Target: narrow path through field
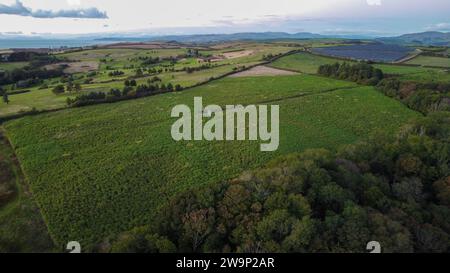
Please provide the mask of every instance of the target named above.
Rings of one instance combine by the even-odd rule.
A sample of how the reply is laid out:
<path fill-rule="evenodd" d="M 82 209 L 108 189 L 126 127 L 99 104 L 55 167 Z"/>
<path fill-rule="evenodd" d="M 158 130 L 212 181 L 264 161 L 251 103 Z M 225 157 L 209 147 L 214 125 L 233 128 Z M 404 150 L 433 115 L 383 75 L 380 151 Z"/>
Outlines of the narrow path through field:
<path fill-rule="evenodd" d="M 351 87 L 346 87 L 336 88 L 325 90 L 319 92 L 309 93 L 303 93 L 291 96 L 278 98 L 276 99 L 262 101 L 256 102 L 259 104 L 264 104 L 269 103 L 282 101 L 296 98 L 303 97 L 312 96 L 327 93 L 329 93 L 341 90 L 349 90 L 357 88 L 359 88 L 362 86 L 355 86 Z"/>
<path fill-rule="evenodd" d="M 419 56 L 423 51 L 419 49 L 417 49 L 415 53 L 397 61 L 394 61 L 393 64 L 401 64 L 411 60 Z"/>

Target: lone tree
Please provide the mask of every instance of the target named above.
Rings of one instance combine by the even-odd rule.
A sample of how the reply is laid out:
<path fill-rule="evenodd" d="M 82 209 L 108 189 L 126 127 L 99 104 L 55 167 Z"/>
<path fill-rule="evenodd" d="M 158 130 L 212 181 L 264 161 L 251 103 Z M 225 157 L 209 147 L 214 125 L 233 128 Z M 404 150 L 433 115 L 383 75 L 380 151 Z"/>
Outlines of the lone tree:
<path fill-rule="evenodd" d="M 167 87 L 167 91 L 168 91 L 172 92 L 174 89 L 173 85 L 170 83 L 168 83 Z"/>
<path fill-rule="evenodd" d="M 55 94 L 60 94 L 65 92 L 65 88 L 64 85 L 57 85 L 57 86 L 53 88 L 52 92 Z"/>
<path fill-rule="evenodd" d="M 143 76 L 143 72 L 141 68 L 138 68 L 136 71 L 136 77 L 142 77 Z"/>
<path fill-rule="evenodd" d="M 7 104 L 9 104 L 10 101 L 9 100 L 8 94 L 5 92 L 3 92 L 3 102 Z"/>
<path fill-rule="evenodd" d="M 68 92 L 72 92 L 74 88 L 74 85 L 72 81 L 69 81 L 67 84 L 66 89 Z"/>
<path fill-rule="evenodd" d="M 76 92 L 80 92 L 82 89 L 82 88 L 81 84 L 77 83 L 74 85 L 74 88 Z"/>

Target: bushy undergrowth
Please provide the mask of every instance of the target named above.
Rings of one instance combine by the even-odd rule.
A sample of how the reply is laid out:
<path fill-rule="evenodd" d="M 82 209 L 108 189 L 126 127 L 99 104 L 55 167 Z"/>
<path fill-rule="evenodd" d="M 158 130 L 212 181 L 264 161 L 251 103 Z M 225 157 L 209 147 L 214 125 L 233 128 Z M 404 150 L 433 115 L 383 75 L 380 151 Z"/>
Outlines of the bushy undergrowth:
<path fill-rule="evenodd" d="M 441 83 L 429 81 L 430 82 L 403 81 L 397 78 L 389 78 L 383 80 L 377 85 L 377 89 L 386 95 L 400 100 L 410 108 L 425 114 L 430 112 L 439 111 L 450 111 L 450 83 Z"/>

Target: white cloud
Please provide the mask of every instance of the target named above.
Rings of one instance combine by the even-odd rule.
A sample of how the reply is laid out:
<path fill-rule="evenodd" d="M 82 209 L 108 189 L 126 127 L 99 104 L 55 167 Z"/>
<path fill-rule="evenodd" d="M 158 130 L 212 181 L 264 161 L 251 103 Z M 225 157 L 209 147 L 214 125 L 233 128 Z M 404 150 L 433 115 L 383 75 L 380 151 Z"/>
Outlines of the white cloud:
<path fill-rule="evenodd" d="M 381 0 L 366 0 L 368 5 L 373 6 L 381 6 L 382 4 Z"/>
<path fill-rule="evenodd" d="M 81 0 L 67 0 L 68 5 L 73 6 L 77 6 L 81 5 Z"/>
<path fill-rule="evenodd" d="M 106 12 L 99 11 L 97 8 L 93 8 L 79 9 L 80 8 L 65 10 L 56 10 L 58 11 L 47 9 L 38 9 L 34 10 L 23 4 L 20 0 L 16 0 L 16 2 L 9 5 L 0 4 L 0 15 L 4 14 L 7 15 L 14 15 L 27 17 L 42 18 L 91 18 L 104 19 L 108 18 Z"/>
<path fill-rule="evenodd" d="M 426 28 L 426 30 L 431 31 L 450 31 L 450 23 L 439 23 L 437 24 L 431 25 Z"/>

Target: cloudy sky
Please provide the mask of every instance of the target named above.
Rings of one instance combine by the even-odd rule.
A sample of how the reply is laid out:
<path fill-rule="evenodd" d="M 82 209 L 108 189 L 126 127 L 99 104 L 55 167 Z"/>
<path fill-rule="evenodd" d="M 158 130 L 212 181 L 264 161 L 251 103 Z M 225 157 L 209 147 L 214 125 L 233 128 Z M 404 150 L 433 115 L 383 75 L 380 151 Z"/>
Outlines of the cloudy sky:
<path fill-rule="evenodd" d="M 444 0 L 125 0 L 0 0 L 0 34 L 46 34 L 50 33 L 61 34 L 76 34 L 106 32 L 130 32 L 154 34 L 229 33 L 247 31 L 258 31 L 312 32 L 326 34 L 345 34 L 390 35 L 431 30 L 450 31 L 450 0 Z"/>

